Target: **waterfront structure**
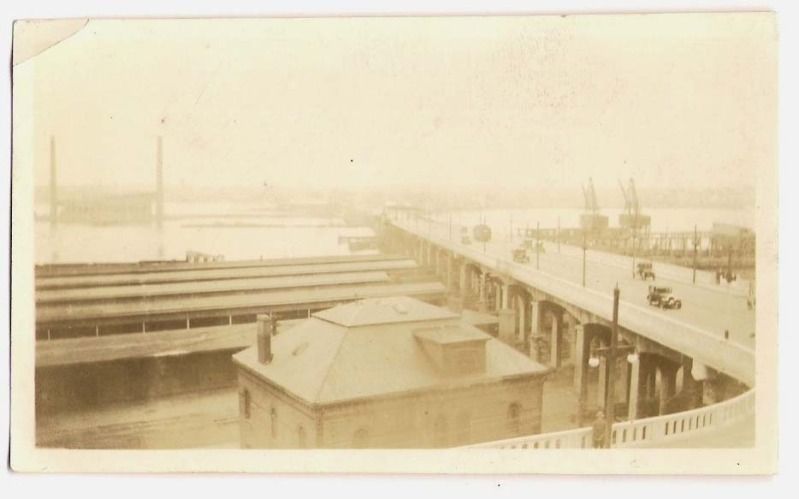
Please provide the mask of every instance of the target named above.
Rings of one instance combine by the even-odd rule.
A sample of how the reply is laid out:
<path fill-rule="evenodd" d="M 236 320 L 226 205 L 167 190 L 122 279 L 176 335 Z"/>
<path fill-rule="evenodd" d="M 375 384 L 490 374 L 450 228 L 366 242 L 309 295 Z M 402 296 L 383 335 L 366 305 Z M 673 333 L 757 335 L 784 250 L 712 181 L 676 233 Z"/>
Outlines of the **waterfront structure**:
<path fill-rule="evenodd" d="M 53 225 L 60 223 L 78 223 L 100 225 L 133 224 L 144 224 L 155 222 L 160 228 L 163 224 L 164 214 L 163 151 L 162 137 L 157 137 L 156 150 L 156 182 L 155 191 L 134 193 L 130 192 L 98 193 L 91 190 L 69 198 L 59 191 L 55 136 L 50 136 L 49 222 Z"/>
<path fill-rule="evenodd" d="M 543 382 L 549 369 L 465 322 L 456 313 L 409 297 L 366 299 L 319 312 L 290 329 L 274 337 L 271 316 L 260 315 L 257 345 L 233 356 L 238 368 L 241 444 L 245 448 L 443 448 L 532 434 L 540 432 Z"/>

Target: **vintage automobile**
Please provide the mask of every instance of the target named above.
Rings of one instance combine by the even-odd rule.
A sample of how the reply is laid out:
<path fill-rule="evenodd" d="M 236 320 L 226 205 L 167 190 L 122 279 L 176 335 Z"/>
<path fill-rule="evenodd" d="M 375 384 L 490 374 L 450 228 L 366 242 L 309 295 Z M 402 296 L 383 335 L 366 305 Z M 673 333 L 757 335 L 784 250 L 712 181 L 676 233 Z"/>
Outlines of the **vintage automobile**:
<path fill-rule="evenodd" d="M 677 299 L 672 293 L 672 288 L 668 287 L 649 286 L 649 291 L 647 297 L 648 302 L 650 305 L 659 307 L 663 309 L 681 309 L 681 300 Z"/>
<path fill-rule="evenodd" d="M 655 273 L 652 267 L 652 262 L 642 262 L 637 264 L 637 276 L 643 280 L 646 280 L 650 278 L 653 280 L 656 278 Z"/>
<path fill-rule="evenodd" d="M 473 228 L 473 239 L 479 242 L 485 243 L 491 240 L 492 233 L 491 229 L 488 225 L 484 224 L 480 224 Z"/>
<path fill-rule="evenodd" d="M 527 255 L 527 251 L 523 248 L 517 248 L 512 251 L 513 261 L 519 263 L 529 263 L 531 258 Z"/>

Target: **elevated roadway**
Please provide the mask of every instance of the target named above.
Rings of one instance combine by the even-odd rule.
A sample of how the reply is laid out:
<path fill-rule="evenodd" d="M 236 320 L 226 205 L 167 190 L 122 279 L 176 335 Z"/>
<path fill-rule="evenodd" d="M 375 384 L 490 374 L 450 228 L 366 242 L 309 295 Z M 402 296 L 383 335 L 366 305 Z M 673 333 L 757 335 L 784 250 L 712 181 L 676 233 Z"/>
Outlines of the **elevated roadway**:
<path fill-rule="evenodd" d="M 391 224 L 404 232 L 498 274 L 503 275 L 558 300 L 608 321 L 612 320 L 612 292 L 617 283 L 621 293 L 619 326 L 692 358 L 753 387 L 755 377 L 755 313 L 747 305 L 745 295 L 730 287 L 714 287 L 703 283 L 694 285 L 682 275 L 665 273 L 657 278 L 657 285 L 671 287 L 675 295 L 682 300 L 682 309 L 663 310 L 649 305 L 646 296 L 651 281 L 645 282 L 633 277 L 631 265 L 586 259 L 585 286 L 582 285 L 583 266 L 582 255 L 571 251 L 558 254 L 555 245 L 545 245 L 545 251 L 536 256 L 534 251 L 529 251 L 530 263 L 513 262 L 511 251 L 519 245 L 507 240 L 465 244 L 460 240 L 460 228 L 425 220 L 393 220 Z"/>

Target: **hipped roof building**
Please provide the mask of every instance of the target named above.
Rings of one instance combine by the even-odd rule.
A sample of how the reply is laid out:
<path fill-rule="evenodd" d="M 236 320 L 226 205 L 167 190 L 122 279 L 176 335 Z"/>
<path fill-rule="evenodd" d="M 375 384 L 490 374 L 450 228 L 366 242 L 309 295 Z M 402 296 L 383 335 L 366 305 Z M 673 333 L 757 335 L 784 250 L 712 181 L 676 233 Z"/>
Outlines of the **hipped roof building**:
<path fill-rule="evenodd" d="M 259 344 L 233 356 L 239 371 L 242 446 L 267 448 L 324 447 L 446 447 L 536 433 L 540 430 L 542 384 L 548 369 L 462 320 L 458 314 L 406 296 L 364 300 L 322 311 L 274 338 L 267 317 L 260 318 Z"/>

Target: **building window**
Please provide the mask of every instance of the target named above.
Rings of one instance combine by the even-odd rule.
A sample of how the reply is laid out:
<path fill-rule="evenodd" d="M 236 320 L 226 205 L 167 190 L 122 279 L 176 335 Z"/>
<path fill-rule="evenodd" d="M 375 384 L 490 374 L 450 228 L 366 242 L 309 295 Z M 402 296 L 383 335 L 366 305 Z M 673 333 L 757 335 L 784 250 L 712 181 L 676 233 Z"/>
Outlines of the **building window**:
<path fill-rule="evenodd" d="M 445 415 L 441 414 L 436 419 L 434 423 L 434 446 L 440 448 L 447 447 L 449 446 L 448 425 L 447 419 Z"/>
<path fill-rule="evenodd" d="M 361 427 L 354 433 L 353 442 L 353 448 L 367 448 L 369 441 L 369 431 L 365 428 Z"/>
<path fill-rule="evenodd" d="M 251 398 L 249 390 L 245 389 L 240 392 L 241 398 L 241 412 L 245 419 L 249 419 L 251 415 Z"/>
<path fill-rule="evenodd" d="M 277 426 L 278 420 L 277 412 L 276 408 L 273 407 L 270 412 L 271 426 L 271 434 L 272 438 L 276 438 L 277 436 Z"/>
<path fill-rule="evenodd" d="M 298 444 L 299 448 L 305 448 L 306 446 L 306 433 L 304 428 L 301 424 L 298 428 Z"/>
<path fill-rule="evenodd" d="M 514 402 L 509 405 L 507 415 L 508 423 L 508 427 L 511 432 L 516 433 L 520 432 L 520 427 L 521 407 L 519 403 Z"/>

